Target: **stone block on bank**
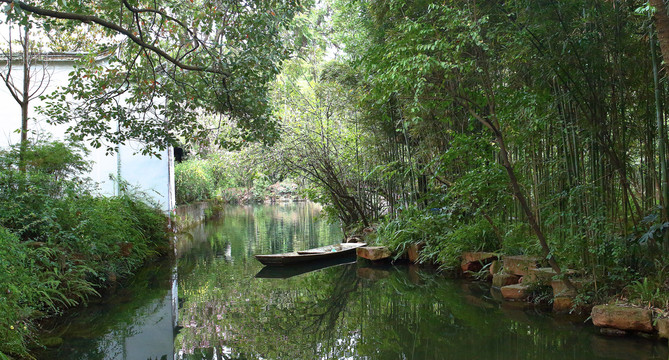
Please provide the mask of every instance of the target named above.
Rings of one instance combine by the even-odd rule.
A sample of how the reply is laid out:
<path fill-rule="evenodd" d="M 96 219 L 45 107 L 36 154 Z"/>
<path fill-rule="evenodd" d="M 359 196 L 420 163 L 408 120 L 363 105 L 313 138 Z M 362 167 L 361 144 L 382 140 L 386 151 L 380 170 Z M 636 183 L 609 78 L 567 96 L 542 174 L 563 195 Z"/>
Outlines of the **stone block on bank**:
<path fill-rule="evenodd" d="M 669 318 L 661 318 L 656 321 L 655 327 L 658 332 L 658 336 L 661 338 L 669 339 Z"/>
<path fill-rule="evenodd" d="M 496 287 L 500 288 L 505 286 L 518 284 L 519 280 L 520 277 L 516 275 L 503 273 L 497 273 L 493 275 L 492 284 L 495 288 Z"/>
<path fill-rule="evenodd" d="M 542 260 L 538 257 L 523 255 L 519 255 L 517 256 L 507 256 L 503 257 L 503 261 L 504 267 L 505 272 L 511 274 L 524 276 L 529 274 L 531 269 L 538 269 Z"/>
<path fill-rule="evenodd" d="M 410 262 L 415 263 L 417 262 L 420 255 L 421 250 L 423 249 L 424 245 L 423 243 L 419 243 L 417 244 L 415 243 L 410 245 L 407 251 L 409 260 Z"/>
<path fill-rule="evenodd" d="M 522 300 L 526 299 L 529 295 L 529 287 L 521 284 L 516 284 L 514 285 L 510 285 L 504 286 L 500 288 L 502 295 L 506 300 Z"/>
<path fill-rule="evenodd" d="M 498 258 L 497 254 L 489 252 L 464 252 L 462 255 L 462 259 L 465 261 L 472 262 L 477 261 L 486 264 L 490 263 Z"/>
<path fill-rule="evenodd" d="M 464 252 L 462 256 L 461 268 L 463 272 L 477 272 L 481 270 L 484 266 L 498 259 L 498 257 L 496 254 L 488 252 Z"/>
<path fill-rule="evenodd" d="M 391 251 L 387 247 L 381 246 L 376 246 L 374 247 L 360 247 L 356 249 L 356 253 L 358 257 L 361 257 L 372 261 L 376 261 L 390 258 L 392 255 Z"/>
<path fill-rule="evenodd" d="M 550 282 L 555 297 L 576 297 L 577 293 L 575 289 L 571 289 L 567 286 L 565 281 L 561 279 L 555 279 Z M 587 280 L 581 279 L 569 279 L 576 289 L 581 289 L 586 281 Z"/>
<path fill-rule="evenodd" d="M 524 281 L 528 282 L 537 283 L 542 285 L 546 285 L 550 283 L 552 279 L 557 273 L 552 268 L 548 267 L 543 267 L 541 268 L 529 269 L 529 273 L 525 277 Z"/>
<path fill-rule="evenodd" d="M 615 305 L 599 305 L 592 308 L 591 317 L 594 325 L 600 327 L 605 327 L 626 330 L 646 332 L 652 332 L 654 329 L 652 325 L 652 313 L 650 310 L 631 307 L 626 307 Z"/>
<path fill-rule="evenodd" d="M 494 260 L 490 265 L 490 266 L 489 270 L 491 275 L 494 275 L 500 272 L 502 268 L 502 263 L 498 260 Z"/>

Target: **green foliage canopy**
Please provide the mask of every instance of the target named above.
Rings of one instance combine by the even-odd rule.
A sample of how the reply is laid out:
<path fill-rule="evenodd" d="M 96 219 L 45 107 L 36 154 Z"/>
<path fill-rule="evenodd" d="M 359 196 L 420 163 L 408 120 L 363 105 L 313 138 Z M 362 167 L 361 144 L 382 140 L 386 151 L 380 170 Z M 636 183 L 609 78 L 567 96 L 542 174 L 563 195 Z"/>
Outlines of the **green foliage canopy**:
<path fill-rule="evenodd" d="M 156 3 L 151 1 L 25 1 L 3 0 L 8 23 L 45 28 L 46 32 L 67 32 L 83 23 L 95 25 L 114 41 L 110 44 L 101 44 L 82 59 L 70 76 L 70 84 L 47 97 L 47 105 L 40 110 L 55 124 L 70 124 L 69 131 L 80 139 L 87 139 L 96 147 L 105 147 L 111 152 L 114 144 L 137 140 L 145 144 L 143 153 L 153 153 L 180 139 L 188 141 L 204 138 L 208 129 L 194 120 L 203 113 L 225 113 L 240 128 L 239 139 L 220 139 L 220 143 L 232 146 L 241 140 L 260 140 L 271 142 L 276 139 L 275 119 L 271 117 L 270 106 L 266 99 L 268 82 L 278 73 L 281 62 L 289 56 L 291 45 L 284 36 L 294 16 L 310 4 L 291 0 L 274 0 L 238 3 L 215 0 L 179 0 Z"/>

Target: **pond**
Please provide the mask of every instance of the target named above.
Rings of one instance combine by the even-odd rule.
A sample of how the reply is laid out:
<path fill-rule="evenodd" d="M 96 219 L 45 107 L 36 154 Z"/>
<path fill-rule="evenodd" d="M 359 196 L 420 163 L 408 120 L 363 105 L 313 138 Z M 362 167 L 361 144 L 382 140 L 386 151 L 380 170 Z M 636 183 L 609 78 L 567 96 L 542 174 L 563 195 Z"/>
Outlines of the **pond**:
<path fill-rule="evenodd" d="M 219 219 L 200 226 L 178 244 L 176 262 L 165 261 L 148 265 L 137 275 L 88 307 L 71 311 L 51 325 L 50 335 L 63 339 L 62 345 L 36 355 L 40 359 L 417 359 L 668 359 L 666 342 L 634 338 L 610 338 L 599 335 L 593 327 L 578 319 L 554 316 L 524 304 L 500 301 L 487 284 L 444 278 L 431 269 L 405 265 L 374 266 L 345 259 L 323 269 L 308 266 L 269 272 L 253 258 L 253 254 L 282 252 L 310 248 L 339 242 L 343 236 L 339 227 L 318 217 L 318 206 L 306 203 L 276 205 L 227 207 Z"/>

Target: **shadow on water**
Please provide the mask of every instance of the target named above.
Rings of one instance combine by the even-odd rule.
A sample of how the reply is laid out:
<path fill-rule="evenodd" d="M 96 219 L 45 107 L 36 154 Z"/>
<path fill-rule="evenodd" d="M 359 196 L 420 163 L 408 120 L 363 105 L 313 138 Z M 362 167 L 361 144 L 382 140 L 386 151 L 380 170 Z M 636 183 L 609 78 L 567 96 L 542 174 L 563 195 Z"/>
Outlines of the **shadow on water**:
<path fill-rule="evenodd" d="M 637 338 L 605 338 L 580 320 L 554 316 L 523 304 L 498 301 L 487 284 L 445 279 L 432 270 L 413 266 L 372 266 L 361 262 L 316 269 L 313 264 L 300 268 L 285 268 L 285 273 L 268 272 L 252 256 L 257 253 L 282 252 L 311 248 L 338 242 L 342 236 L 338 228 L 315 218 L 317 211 L 305 204 L 287 206 L 233 207 L 226 209 L 221 219 L 194 229 L 192 235 L 180 243 L 176 269 L 168 263 L 163 270 L 155 269 L 153 280 L 144 280 L 141 274 L 128 285 L 127 296 L 120 292 L 65 320 L 67 331 L 58 334 L 66 341 L 43 359 L 159 359 L 165 355 L 170 359 L 409 359 L 423 360 L 454 359 L 663 359 L 669 358 L 666 343 Z M 179 307 L 175 312 L 175 295 L 178 287 Z"/>

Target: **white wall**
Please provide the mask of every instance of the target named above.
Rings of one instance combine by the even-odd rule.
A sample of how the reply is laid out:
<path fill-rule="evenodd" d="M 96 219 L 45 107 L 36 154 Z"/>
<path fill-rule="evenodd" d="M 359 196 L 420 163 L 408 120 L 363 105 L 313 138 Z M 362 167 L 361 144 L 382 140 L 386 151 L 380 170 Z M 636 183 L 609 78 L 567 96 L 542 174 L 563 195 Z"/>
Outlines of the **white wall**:
<path fill-rule="evenodd" d="M 120 155 L 121 161 L 121 176 L 125 181 L 147 193 L 151 198 L 160 203 L 160 207 L 166 211 L 174 208 L 174 186 L 171 177 L 171 149 L 163 151 L 161 159 L 144 155 L 137 154 L 141 148 L 140 143 L 132 143 L 121 147 Z M 21 113 L 20 108 L 7 89 L 4 83 L 0 80 L 0 147 L 20 143 L 20 135 L 14 131 L 21 128 Z M 110 175 L 117 175 L 117 154 L 106 155 L 104 146 L 100 149 L 88 148 L 92 151 L 86 159 L 92 161 L 92 170 L 88 176 L 97 183 L 101 194 L 106 195 L 115 195 L 117 186 L 114 181 L 110 180 Z M 46 123 L 45 118 L 35 111 L 35 106 L 44 105 L 38 98 L 30 102 L 29 119 L 29 130 L 36 130 L 43 134 L 51 134 L 52 140 L 60 140 L 64 138 L 67 125 L 52 126 Z M 51 61 L 48 66 L 50 81 L 47 92 L 51 92 L 59 86 L 67 85 L 68 75 L 72 70 L 72 62 L 64 61 Z M 21 66 L 17 63 L 12 70 L 16 83 L 21 85 L 22 79 Z M 5 71 L 4 66 L 0 66 L 0 71 Z"/>

